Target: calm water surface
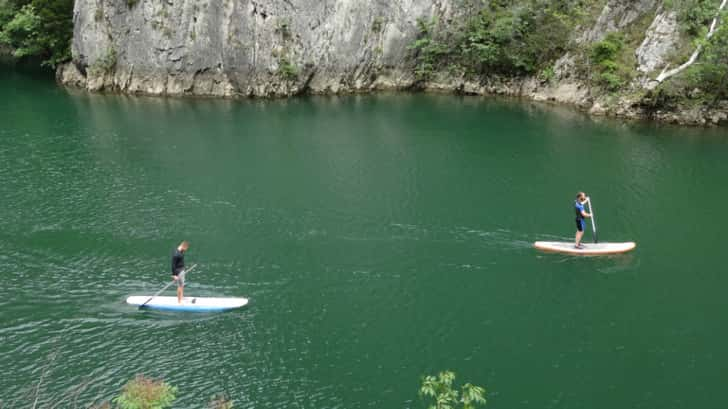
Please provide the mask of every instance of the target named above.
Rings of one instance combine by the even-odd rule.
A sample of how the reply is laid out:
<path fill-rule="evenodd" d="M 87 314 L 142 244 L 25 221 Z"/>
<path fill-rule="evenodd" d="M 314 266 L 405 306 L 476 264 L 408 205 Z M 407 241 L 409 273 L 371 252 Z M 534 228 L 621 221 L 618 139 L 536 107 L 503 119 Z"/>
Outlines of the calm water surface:
<path fill-rule="evenodd" d="M 41 404 L 46 407 L 83 386 L 79 399 L 84 405 L 114 397 L 123 383 L 138 373 L 164 378 L 180 389 L 175 408 L 201 408 L 213 394 L 227 393 L 239 408 L 423 408 L 417 393 L 420 376 L 451 368 L 460 379 L 488 387 L 488 408 L 726 408 L 725 375 L 728 364 L 728 276 L 725 269 L 725 206 L 728 201 L 728 131 L 694 129 L 589 119 L 568 109 L 473 97 L 409 95 L 364 96 L 261 101 L 182 100 L 76 93 L 57 88 L 50 79 L 3 69 L 0 73 L 0 394 L 5 408 L 30 407 L 29 398 L 42 373 Z M 244 310 L 214 315 L 143 313 L 123 303 L 130 294 L 151 294 L 166 284 L 170 250 L 183 238 L 192 242 L 186 262 L 199 264 L 189 278 L 188 295 L 248 296 L 252 303 Z M 602 241 L 637 241 L 638 249 L 629 255 L 606 258 L 577 258 L 537 253 L 530 246 L 536 240 L 570 240 L 573 234 L 572 200 L 579 188 L 592 195 Z"/>

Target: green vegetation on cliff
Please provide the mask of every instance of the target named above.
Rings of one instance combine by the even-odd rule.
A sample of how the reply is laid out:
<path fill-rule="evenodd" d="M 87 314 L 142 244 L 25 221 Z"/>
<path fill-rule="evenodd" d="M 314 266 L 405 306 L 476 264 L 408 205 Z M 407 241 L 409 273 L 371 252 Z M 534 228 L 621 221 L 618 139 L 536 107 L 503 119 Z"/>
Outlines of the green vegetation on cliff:
<path fill-rule="evenodd" d="M 422 82 L 455 74 L 475 81 L 495 77 L 505 78 L 536 77 L 544 83 L 552 83 L 556 73 L 554 67 L 556 60 L 568 53 L 575 63 L 569 75 L 592 86 L 592 96 L 604 95 L 611 104 L 625 96 L 640 99 L 646 108 L 656 110 L 677 109 L 681 106 L 700 104 L 714 106 L 728 97 L 728 14 L 724 11 L 713 36 L 706 41 L 706 35 L 714 18 L 718 15 L 720 2 L 713 0 L 667 0 L 642 13 L 618 31 L 609 31 L 597 41 L 584 41 L 583 33 L 595 24 L 598 11 L 606 14 L 610 10 L 603 7 L 605 2 L 594 0 L 568 0 L 556 2 L 543 0 L 492 0 L 472 1 L 464 0 L 463 5 L 463 19 L 443 21 L 436 19 L 418 22 L 419 36 L 411 45 L 415 60 L 414 75 Z M 648 91 L 640 85 L 656 77 L 657 73 L 644 74 L 637 71 L 638 64 L 636 52 L 656 14 L 674 10 L 677 19 L 679 42 L 667 62 L 673 67 L 684 64 L 699 44 L 703 50 L 694 66 L 660 84 L 654 91 Z"/>
<path fill-rule="evenodd" d="M 493 1 L 479 12 L 466 26 L 464 41 L 461 45 L 465 64 L 473 73 L 494 73 L 508 75 L 532 74 L 549 66 L 567 50 L 571 33 L 577 20 L 582 14 L 581 10 L 585 2 L 576 0 L 558 2 L 539 0 L 523 1 L 514 7 L 514 2 L 499 0 Z"/>
<path fill-rule="evenodd" d="M 712 20 L 718 14 L 718 5 L 714 2 L 706 0 L 673 0 L 670 4 L 678 13 L 681 30 L 690 42 L 690 53 L 697 47 L 702 47 L 702 51 L 695 64 L 659 85 L 656 89 L 646 93 L 643 103 L 649 109 L 675 109 L 679 106 L 715 106 L 721 101 L 728 100 L 728 11 L 723 11 L 718 21 L 715 32 L 709 39 L 705 38 Z M 681 61 L 676 64 L 681 64 L 690 57 L 683 55 Z"/>
<path fill-rule="evenodd" d="M 707 28 L 710 23 L 715 16 L 718 6 L 716 0 L 666 0 L 665 5 L 668 9 L 672 9 L 677 12 L 679 21 L 682 29 L 689 35 L 695 37 L 700 35 L 704 35 Z"/>
<path fill-rule="evenodd" d="M 624 42 L 622 36 L 618 33 L 610 33 L 601 41 L 597 42 L 592 46 L 591 51 L 590 60 L 595 71 L 595 79 L 596 83 L 605 89 L 613 92 L 617 91 L 624 85 L 626 74 L 625 75 L 626 68 L 618 62 L 618 58 L 624 47 Z"/>
<path fill-rule="evenodd" d="M 520 76 L 549 71 L 554 61 L 569 49 L 572 31 L 585 15 L 584 8 L 595 1 L 567 0 L 556 2 L 544 0 L 492 0 L 472 5 L 477 11 L 463 21 L 443 25 L 436 20 L 419 22 L 420 36 L 411 47 L 416 51 L 417 77 L 426 80 L 433 72 L 435 66 L 446 66 L 459 69 L 469 75 L 487 75 Z"/>
<path fill-rule="evenodd" d="M 171 407 L 176 397 L 177 388 L 168 384 L 161 380 L 156 380 L 139 375 L 130 381 L 122 388 L 122 392 L 114 401 L 120 409 L 162 409 Z"/>
<path fill-rule="evenodd" d="M 90 409 L 167 409 L 172 407 L 177 396 L 178 388 L 169 384 L 161 379 L 156 379 L 140 374 L 123 385 L 119 395 L 113 399 L 90 407 Z M 420 397 L 427 401 L 427 409 L 473 409 L 486 404 L 486 392 L 485 388 L 467 383 L 463 385 L 458 389 L 454 387 L 455 373 L 448 371 L 444 371 L 435 376 L 424 376 L 419 391 Z M 207 409 L 234 409 L 234 402 L 224 394 L 218 394 L 211 397 L 207 404 Z M 36 388 L 36 402 L 39 397 L 38 392 L 39 388 Z M 75 395 L 74 401 L 79 397 Z M 81 391 L 83 387 L 77 390 Z"/>
<path fill-rule="evenodd" d="M 73 6 L 73 0 L 0 0 L 0 46 L 8 47 L 15 58 L 36 57 L 41 59 L 43 65 L 53 67 L 63 62 L 70 60 L 71 56 L 70 50 L 73 28 L 72 14 Z"/>
<path fill-rule="evenodd" d="M 728 26 L 724 23 L 714 34 L 705 46 L 702 59 L 703 63 L 698 65 L 696 72 L 699 84 L 706 89 L 711 91 L 716 99 L 728 99 Z M 728 13 L 724 13 L 723 20 L 728 19 Z"/>

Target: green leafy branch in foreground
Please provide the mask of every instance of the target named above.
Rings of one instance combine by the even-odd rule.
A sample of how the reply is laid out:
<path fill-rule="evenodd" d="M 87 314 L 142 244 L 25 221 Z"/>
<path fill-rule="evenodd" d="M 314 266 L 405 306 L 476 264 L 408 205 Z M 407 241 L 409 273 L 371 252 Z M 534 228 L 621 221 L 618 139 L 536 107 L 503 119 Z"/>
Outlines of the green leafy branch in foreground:
<path fill-rule="evenodd" d="M 108 402 L 90 406 L 91 409 L 170 409 L 176 398 L 178 389 L 162 380 L 148 377 L 140 374 L 124 385 L 119 396 Z M 485 393 L 485 388 L 467 383 L 461 386 L 459 390 L 453 388 L 455 374 L 450 371 L 444 371 L 435 376 L 427 376 L 423 378 L 419 393 L 427 401 L 435 401 L 427 405 L 429 409 L 473 409 L 486 404 Z M 207 409 L 234 409 L 233 401 L 223 394 L 219 394 L 212 397 L 207 404 Z M 42 378 L 48 373 L 49 369 L 45 368 L 35 389 L 35 401 L 39 401 Z M 77 399 L 78 395 L 88 384 L 84 384 L 75 389 L 73 400 Z M 49 359 L 52 363 L 54 355 Z"/>
<path fill-rule="evenodd" d="M 435 376 L 426 376 L 423 380 L 419 393 L 422 397 L 434 400 L 427 409 L 475 409 L 478 405 L 486 405 L 485 388 L 466 383 L 458 390 L 453 388 L 455 373 L 448 371 L 444 371 Z M 156 380 L 138 374 L 134 379 L 130 380 L 122 389 L 122 393 L 114 401 L 117 409 L 163 409 L 170 408 L 176 397 L 177 388 L 161 380 Z M 208 404 L 208 409 L 233 409 L 233 402 L 221 394 L 212 398 Z M 109 403 L 98 407 L 100 409 L 112 409 Z"/>
<path fill-rule="evenodd" d="M 119 396 L 113 400 L 114 406 L 108 402 L 94 408 L 101 409 L 164 409 L 171 408 L 176 396 L 178 389 L 168 384 L 162 380 L 157 380 L 141 375 L 137 375 L 136 377 L 125 384 Z M 219 395 L 214 397 L 209 401 L 207 409 L 233 409 L 233 402 L 223 395 Z"/>
<path fill-rule="evenodd" d="M 166 382 L 145 377 L 141 375 L 137 375 L 137 377 L 130 381 L 123 387 L 121 395 L 113 401 L 122 409 L 163 409 L 171 406 L 176 397 L 177 388 L 169 385 Z"/>
<path fill-rule="evenodd" d="M 477 406 L 486 404 L 485 396 L 486 392 L 484 388 L 467 383 L 461 387 L 460 391 L 453 389 L 453 385 L 455 378 L 455 373 L 448 371 L 444 371 L 435 376 L 427 376 L 423 379 L 420 391 L 421 396 L 432 399 L 435 402 L 428 406 L 428 409 L 473 409 Z"/>

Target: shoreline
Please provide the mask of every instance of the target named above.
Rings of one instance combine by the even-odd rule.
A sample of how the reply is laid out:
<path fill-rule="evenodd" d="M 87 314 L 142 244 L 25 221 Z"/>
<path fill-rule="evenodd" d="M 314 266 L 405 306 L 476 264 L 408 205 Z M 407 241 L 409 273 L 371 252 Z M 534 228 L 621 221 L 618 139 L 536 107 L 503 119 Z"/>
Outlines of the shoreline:
<path fill-rule="evenodd" d="M 722 101 L 714 107 L 696 104 L 692 106 L 679 105 L 673 110 L 650 110 L 643 105 L 643 95 L 603 94 L 579 81 L 545 83 L 533 77 L 513 78 L 491 78 L 478 81 L 439 75 L 429 81 L 419 83 L 405 74 L 377 77 L 368 84 L 325 84 L 319 87 L 311 87 L 309 81 L 270 81 L 241 92 L 230 85 L 225 78 L 206 78 L 207 87 L 197 87 L 196 78 L 191 79 L 192 85 L 181 88 L 173 85 L 179 80 L 168 76 L 157 78 L 146 77 L 134 83 L 130 78 L 134 73 L 124 76 L 121 72 L 105 73 L 90 79 L 79 71 L 71 62 L 57 67 L 55 78 L 58 85 L 91 93 L 109 93 L 132 96 L 212 99 L 283 99 L 308 95 L 315 96 L 369 95 L 380 93 L 421 93 L 482 96 L 498 96 L 570 108 L 593 117 L 640 121 L 695 127 L 728 127 L 728 101 Z M 208 86 L 213 83 L 226 86 Z"/>

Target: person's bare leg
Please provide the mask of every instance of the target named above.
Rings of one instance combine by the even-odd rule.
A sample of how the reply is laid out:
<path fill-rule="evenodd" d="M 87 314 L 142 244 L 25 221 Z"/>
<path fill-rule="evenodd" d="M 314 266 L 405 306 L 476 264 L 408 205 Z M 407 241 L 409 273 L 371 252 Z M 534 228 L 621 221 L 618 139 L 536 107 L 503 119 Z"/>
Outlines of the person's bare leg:
<path fill-rule="evenodd" d="M 575 246 L 578 247 L 580 246 L 580 243 L 584 233 L 583 231 L 578 231 L 576 232 L 575 241 Z"/>
<path fill-rule="evenodd" d="M 179 286 L 177 289 L 177 293 L 178 303 L 180 304 L 182 303 L 183 295 L 183 287 Z"/>

